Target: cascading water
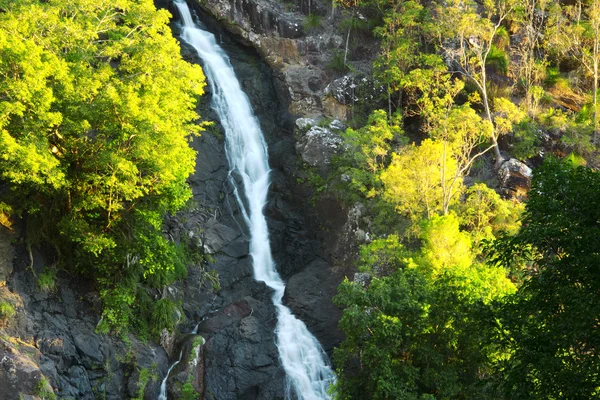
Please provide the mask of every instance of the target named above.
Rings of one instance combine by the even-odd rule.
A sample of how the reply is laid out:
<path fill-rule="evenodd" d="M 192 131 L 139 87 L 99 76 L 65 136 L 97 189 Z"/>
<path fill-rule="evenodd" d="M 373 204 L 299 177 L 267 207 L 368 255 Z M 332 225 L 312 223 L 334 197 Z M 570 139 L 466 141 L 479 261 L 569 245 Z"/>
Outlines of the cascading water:
<path fill-rule="evenodd" d="M 266 219 L 263 213 L 270 182 L 267 149 L 258 121 L 254 115 L 247 97 L 242 90 L 227 56 L 217 43 L 213 34 L 199 29 L 193 20 L 187 4 L 182 0 L 176 0 L 175 3 L 183 20 L 182 39 L 195 48 L 204 64 L 204 72 L 211 88 L 212 96 L 212 106 L 218 115 L 226 133 L 226 152 L 230 168 L 229 176 L 240 208 L 250 233 L 250 253 L 252 257 L 255 279 L 264 282 L 274 290 L 272 300 L 277 310 L 278 320 L 276 329 L 277 343 L 281 361 L 287 376 L 288 397 L 293 393 L 301 400 L 331 399 L 328 393 L 329 386 L 335 381 L 335 375 L 328 363 L 327 358 L 321 346 L 308 330 L 303 322 L 297 319 L 282 302 L 285 286 L 275 267 L 271 252 Z M 237 188 L 234 176 L 238 177 L 243 182 L 243 188 Z M 243 191 L 245 200 L 239 194 Z"/>
<path fill-rule="evenodd" d="M 181 350 L 178 360 L 172 364 L 168 370 L 166 375 L 161 384 L 160 390 L 161 390 L 159 395 L 158 400 L 167 400 L 166 387 L 167 389 L 167 381 L 169 376 L 171 372 L 181 361 L 183 353 L 183 350 Z"/>

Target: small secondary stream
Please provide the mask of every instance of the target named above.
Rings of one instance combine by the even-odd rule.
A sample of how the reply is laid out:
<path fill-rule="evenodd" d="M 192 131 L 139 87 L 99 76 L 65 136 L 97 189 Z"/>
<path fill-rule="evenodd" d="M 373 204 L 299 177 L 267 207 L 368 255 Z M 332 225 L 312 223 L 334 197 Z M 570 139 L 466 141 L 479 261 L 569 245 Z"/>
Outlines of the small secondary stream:
<path fill-rule="evenodd" d="M 291 398 L 294 393 L 299 400 L 311 400 L 330 399 L 328 389 L 335 380 L 335 375 L 321 346 L 302 321 L 298 320 L 282 302 L 285 285 L 277 271 L 271 252 L 266 218 L 263 213 L 270 183 L 267 147 L 259 123 L 254 114 L 246 95 L 242 90 L 226 54 L 217 43 L 213 34 L 201 29 L 194 22 L 187 4 L 182 0 L 174 1 L 183 19 L 182 39 L 194 47 L 203 62 L 204 71 L 212 92 L 212 107 L 218 115 L 226 134 L 226 153 L 230 168 L 229 177 L 235 189 L 234 193 L 250 233 L 250 252 L 253 262 L 255 280 L 264 282 L 274 290 L 272 300 L 277 310 L 278 320 L 276 329 L 277 345 L 281 361 L 287 376 L 287 397 Z M 235 180 L 241 180 L 243 187 L 238 187 Z"/>

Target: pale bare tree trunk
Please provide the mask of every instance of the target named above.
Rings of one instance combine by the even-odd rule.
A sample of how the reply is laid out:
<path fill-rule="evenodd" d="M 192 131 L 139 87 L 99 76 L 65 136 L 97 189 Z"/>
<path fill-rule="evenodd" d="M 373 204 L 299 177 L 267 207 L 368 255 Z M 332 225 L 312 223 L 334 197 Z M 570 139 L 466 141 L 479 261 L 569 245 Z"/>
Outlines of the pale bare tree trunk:
<path fill-rule="evenodd" d="M 353 10 L 351 17 L 351 21 L 350 26 L 348 29 L 345 46 L 344 59 L 344 65 L 346 65 L 347 61 L 347 56 L 349 48 L 349 40 L 352 27 L 352 23 L 354 16 L 354 12 Z"/>

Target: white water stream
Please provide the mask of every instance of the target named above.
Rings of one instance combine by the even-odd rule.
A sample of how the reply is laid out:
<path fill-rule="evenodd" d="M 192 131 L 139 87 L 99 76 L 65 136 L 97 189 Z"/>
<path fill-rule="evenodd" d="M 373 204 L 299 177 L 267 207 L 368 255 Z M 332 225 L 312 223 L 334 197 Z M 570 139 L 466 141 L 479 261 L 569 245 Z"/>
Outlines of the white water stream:
<path fill-rule="evenodd" d="M 183 19 L 182 39 L 195 48 L 203 62 L 203 68 L 212 92 L 212 106 L 218 115 L 226 133 L 226 152 L 230 168 L 230 179 L 234 186 L 236 198 L 250 232 L 250 253 L 252 257 L 255 279 L 264 282 L 274 290 L 272 300 L 277 310 L 278 320 L 276 329 L 277 345 L 281 361 L 287 376 L 287 398 L 294 393 L 299 400 L 314 400 L 331 399 L 328 389 L 335 380 L 335 375 L 320 344 L 307 329 L 305 324 L 296 318 L 282 302 L 285 286 L 277 271 L 272 257 L 266 220 L 263 212 L 267 199 L 267 195 L 270 182 L 267 149 L 262 132 L 246 95 L 242 90 L 227 56 L 216 42 L 214 35 L 201 29 L 194 23 L 187 4 L 181 0 L 176 0 L 175 3 Z M 242 180 L 243 187 L 237 188 L 233 175 Z M 243 192 L 244 200 L 239 192 Z"/>
<path fill-rule="evenodd" d="M 167 400 L 166 388 L 168 378 L 173 368 L 177 366 L 181 361 L 183 353 L 183 350 L 181 350 L 180 353 L 178 360 L 172 364 L 168 370 L 166 375 L 162 382 L 161 381 L 160 394 L 157 400 Z"/>

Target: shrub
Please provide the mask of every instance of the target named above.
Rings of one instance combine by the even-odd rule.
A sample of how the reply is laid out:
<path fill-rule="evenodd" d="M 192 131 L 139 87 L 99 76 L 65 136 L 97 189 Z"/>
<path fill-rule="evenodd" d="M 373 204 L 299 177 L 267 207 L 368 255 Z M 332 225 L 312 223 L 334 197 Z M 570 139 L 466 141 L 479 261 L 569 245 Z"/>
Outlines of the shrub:
<path fill-rule="evenodd" d="M 4 322 L 13 317 L 16 313 L 15 309 L 14 309 L 13 305 L 6 301 L 0 301 L 0 321 Z"/>
<path fill-rule="evenodd" d="M 341 74 L 345 73 L 349 71 L 349 67 L 344 61 L 344 54 L 340 51 L 335 51 L 329 63 L 325 66 L 328 70 L 337 74 Z"/>
<path fill-rule="evenodd" d="M 316 30 L 321 27 L 322 23 L 322 18 L 321 16 L 310 13 L 304 19 L 302 23 L 303 28 L 307 32 L 312 32 Z"/>
<path fill-rule="evenodd" d="M 142 368 L 139 373 L 137 396 L 131 400 L 143 400 L 144 396 L 144 393 L 147 385 L 150 380 L 153 380 L 153 376 L 151 376 L 150 371 L 146 368 Z"/>
<path fill-rule="evenodd" d="M 178 309 L 178 305 L 167 297 L 156 301 L 152 310 L 150 321 L 152 331 L 156 334 L 160 334 L 163 328 L 167 328 L 170 332 L 174 327 L 176 323 L 176 316 Z"/>
<path fill-rule="evenodd" d="M 56 270 L 45 269 L 37 278 L 37 284 L 40 291 L 45 292 L 50 292 L 56 289 Z"/>
<path fill-rule="evenodd" d="M 58 398 L 53 391 L 51 386 L 47 379 L 42 377 L 38 382 L 35 387 L 35 395 L 43 400 L 55 400 Z"/>

